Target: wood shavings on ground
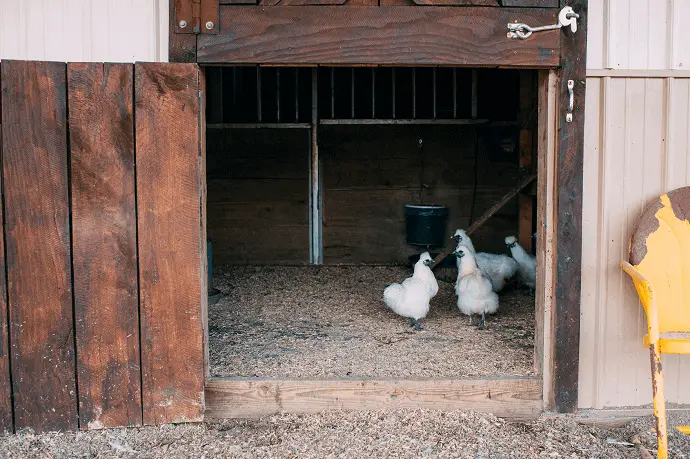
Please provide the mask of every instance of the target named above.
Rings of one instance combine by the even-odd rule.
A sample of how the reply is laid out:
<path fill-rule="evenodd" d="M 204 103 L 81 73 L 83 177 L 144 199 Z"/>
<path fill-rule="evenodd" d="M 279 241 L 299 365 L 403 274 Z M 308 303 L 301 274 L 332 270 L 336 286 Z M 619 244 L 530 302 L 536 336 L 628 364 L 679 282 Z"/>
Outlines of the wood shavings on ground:
<path fill-rule="evenodd" d="M 616 438 L 626 441 L 638 434 L 643 445 L 656 457 L 656 441 L 652 428 L 655 420 L 651 417 L 640 418 L 619 429 L 606 429 L 578 424 L 566 419 L 542 419 L 526 423 L 511 423 L 493 416 L 457 411 L 445 412 L 426 410 L 399 410 L 395 411 L 345 412 L 335 411 L 310 415 L 276 415 L 256 420 L 229 420 L 212 424 L 188 424 L 81 432 L 34 434 L 27 432 L 16 435 L 0 436 L 0 455 L 3 459 L 127 457 L 148 458 L 228 457 L 233 458 L 429 458 L 493 459 L 524 458 L 641 458 L 637 448 L 609 443 L 607 439 Z M 690 459 L 690 437 L 669 427 L 670 458 Z M 690 416 L 669 415 L 669 426 L 689 423 Z"/>
<path fill-rule="evenodd" d="M 456 378 L 506 375 L 533 376 L 534 318 L 534 297 L 516 288 L 501 294 L 499 314 L 488 317 L 488 331 L 477 330 L 477 316 L 473 325 L 458 311 L 452 285 L 439 281 L 440 291 L 432 301 L 430 313 L 423 322 L 424 332 L 413 332 L 406 320 L 386 308 L 382 300 L 382 292 L 391 282 L 399 282 L 412 274 L 407 267 L 367 266 L 286 267 L 282 266 L 232 266 L 220 268 L 214 276 L 214 286 L 225 294 L 217 304 L 209 306 L 209 331 L 211 372 L 213 376 L 263 377 L 286 378 L 368 377 L 389 378 L 448 377 Z"/>

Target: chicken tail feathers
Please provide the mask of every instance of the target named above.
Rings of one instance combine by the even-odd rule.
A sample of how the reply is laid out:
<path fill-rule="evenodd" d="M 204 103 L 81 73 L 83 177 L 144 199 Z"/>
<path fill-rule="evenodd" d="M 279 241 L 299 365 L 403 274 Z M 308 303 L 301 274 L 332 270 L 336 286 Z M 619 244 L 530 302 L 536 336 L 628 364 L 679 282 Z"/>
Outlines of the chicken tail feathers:
<path fill-rule="evenodd" d="M 386 305 L 390 308 L 395 310 L 395 306 L 399 304 L 402 300 L 404 296 L 404 290 L 403 286 L 397 283 L 395 283 L 390 285 L 384 290 L 383 294 L 383 298 Z"/>

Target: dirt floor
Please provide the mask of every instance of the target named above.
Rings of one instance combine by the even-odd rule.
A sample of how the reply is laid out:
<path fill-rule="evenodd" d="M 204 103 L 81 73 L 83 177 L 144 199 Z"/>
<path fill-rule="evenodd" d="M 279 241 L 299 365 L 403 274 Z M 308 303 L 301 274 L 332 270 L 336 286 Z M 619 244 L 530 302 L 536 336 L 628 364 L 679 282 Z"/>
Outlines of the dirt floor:
<path fill-rule="evenodd" d="M 638 434 L 642 443 L 656 457 L 652 418 L 641 418 L 620 429 L 605 429 L 580 425 L 564 419 L 542 419 L 527 423 L 510 423 L 492 416 L 455 411 L 445 412 L 418 410 L 388 412 L 330 412 L 313 415 L 278 415 L 254 421 L 234 420 L 215 424 L 185 425 L 123 429 L 70 433 L 51 433 L 38 435 L 27 432 L 16 435 L 0 436 L 0 458 L 92 458 L 123 457 L 156 458 L 216 457 L 249 458 L 490 458 L 642 458 L 639 449 L 619 443 L 629 441 Z M 670 458 L 690 458 L 690 436 L 683 435 L 670 426 L 690 423 L 690 417 L 669 416 Z"/>
<path fill-rule="evenodd" d="M 391 282 L 400 282 L 412 273 L 409 268 L 376 266 L 286 267 L 235 266 L 219 268 L 214 275 L 214 286 L 225 294 L 218 303 L 209 307 L 209 330 L 211 373 L 215 376 L 306 378 L 313 377 L 376 377 L 399 378 L 422 377 L 472 377 L 492 375 L 533 375 L 534 315 L 534 297 L 517 288 L 500 294 L 500 311 L 488 319 L 488 330 L 480 330 L 458 311 L 452 285 L 439 281 L 439 294 L 432 300 L 430 313 L 423 322 L 424 332 L 412 332 L 407 320 L 387 309 L 382 300 L 382 292 Z"/>

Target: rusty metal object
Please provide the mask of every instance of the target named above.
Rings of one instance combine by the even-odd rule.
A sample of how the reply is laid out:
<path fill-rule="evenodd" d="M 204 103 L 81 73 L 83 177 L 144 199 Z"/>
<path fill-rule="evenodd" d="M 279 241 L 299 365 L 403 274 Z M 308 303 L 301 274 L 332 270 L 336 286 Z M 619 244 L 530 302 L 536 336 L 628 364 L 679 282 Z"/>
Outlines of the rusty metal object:
<path fill-rule="evenodd" d="M 686 217 L 690 212 L 690 187 L 684 187 L 662 195 L 646 207 L 638 221 L 631 240 L 629 262 L 622 262 L 621 266 L 632 279 L 646 314 L 648 332 L 643 341 L 650 351 L 654 412 L 656 423 L 658 458 L 663 459 L 668 458 L 668 442 L 664 393 L 664 377 L 662 369 L 662 353 L 690 354 L 690 319 L 686 318 L 689 285 L 685 274 L 690 268 L 690 222 Z"/>
<path fill-rule="evenodd" d="M 175 17 L 175 33 L 186 34 L 217 34 L 219 21 L 219 4 L 218 0 L 175 0 L 175 7 L 174 11 Z"/>

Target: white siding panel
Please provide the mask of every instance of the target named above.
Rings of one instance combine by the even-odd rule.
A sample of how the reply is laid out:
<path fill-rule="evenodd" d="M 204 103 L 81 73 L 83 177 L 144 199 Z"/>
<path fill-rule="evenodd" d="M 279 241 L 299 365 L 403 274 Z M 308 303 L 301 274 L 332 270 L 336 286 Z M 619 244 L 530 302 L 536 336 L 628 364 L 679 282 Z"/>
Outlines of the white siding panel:
<path fill-rule="evenodd" d="M 52 60 L 57 61 L 109 61 L 114 62 L 167 61 L 168 5 L 167 0 L 0 0 L 0 59 Z"/>
<path fill-rule="evenodd" d="M 690 184 L 690 79 L 650 78 L 606 78 L 588 78 L 587 110 L 585 136 L 585 170 L 584 174 L 582 312 L 579 404 L 583 408 L 600 408 L 647 405 L 652 400 L 648 350 L 642 346 L 642 338 L 646 332 L 645 318 L 632 283 L 617 265 L 626 258 L 630 235 L 637 219 L 648 202 L 661 193 Z M 668 402 L 689 403 L 690 358 L 686 356 L 663 356 Z"/>
<path fill-rule="evenodd" d="M 590 110 L 590 107 L 599 107 L 605 81 L 610 81 L 610 77 L 587 80 L 585 130 L 588 134 L 584 140 L 584 148 L 587 153 L 583 159 L 583 203 L 596 203 L 597 205 L 583 205 L 583 234 L 581 311 L 580 360 L 589 364 L 579 366 L 579 394 L 587 394 L 586 400 L 597 399 L 597 378 L 598 372 L 596 366 L 599 361 L 594 357 L 600 354 L 601 328 L 605 322 L 598 316 L 604 311 L 598 306 L 601 302 L 603 276 L 601 272 L 602 252 L 600 233 L 602 226 L 601 210 L 598 205 L 602 203 L 597 194 L 602 191 L 603 185 L 600 180 L 602 143 L 600 124 L 603 120 L 601 110 Z M 580 406 L 584 397 L 580 396 Z"/>
<path fill-rule="evenodd" d="M 604 46 L 605 40 L 604 34 L 607 29 L 604 25 L 606 18 L 605 6 L 603 0 L 589 0 L 588 9 L 587 52 L 587 68 L 600 69 L 606 68 L 604 64 L 606 59 L 605 54 L 606 51 Z"/>
<path fill-rule="evenodd" d="M 690 65 L 690 36 L 687 32 L 686 22 L 690 14 L 690 0 L 589 0 L 588 48 L 588 69 L 665 69 L 688 70 Z"/>

